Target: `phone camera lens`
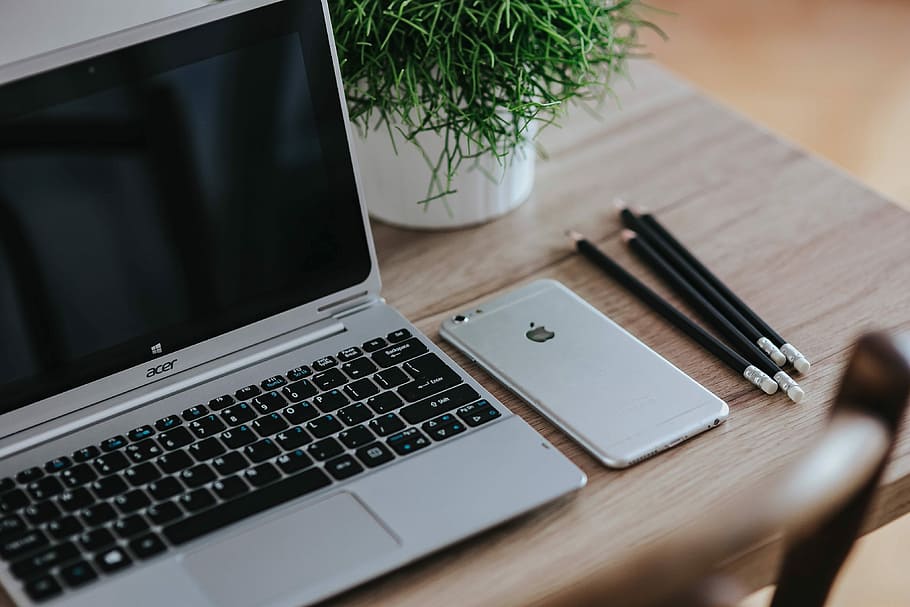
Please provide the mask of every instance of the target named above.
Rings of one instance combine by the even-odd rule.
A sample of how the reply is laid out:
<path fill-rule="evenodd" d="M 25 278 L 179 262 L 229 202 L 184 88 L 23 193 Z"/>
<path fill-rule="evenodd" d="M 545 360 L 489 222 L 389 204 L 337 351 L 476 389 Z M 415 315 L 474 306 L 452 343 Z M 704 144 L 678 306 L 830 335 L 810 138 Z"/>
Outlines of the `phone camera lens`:
<path fill-rule="evenodd" d="M 460 314 L 453 317 L 453 321 L 456 323 L 463 323 L 468 322 L 469 318 L 467 316 L 461 315 Z"/>

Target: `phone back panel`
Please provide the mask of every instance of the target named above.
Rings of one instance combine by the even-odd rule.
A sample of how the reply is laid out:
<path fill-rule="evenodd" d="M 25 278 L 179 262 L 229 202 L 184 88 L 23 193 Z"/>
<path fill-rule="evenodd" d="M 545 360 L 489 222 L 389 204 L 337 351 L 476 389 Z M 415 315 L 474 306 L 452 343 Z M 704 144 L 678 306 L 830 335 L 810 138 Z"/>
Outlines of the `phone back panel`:
<path fill-rule="evenodd" d="M 559 282 L 542 279 L 464 313 L 467 322 L 444 321 L 441 331 L 442 336 L 578 441 L 605 464 L 615 467 L 626 467 L 722 422 L 729 412 L 726 404 Z"/>

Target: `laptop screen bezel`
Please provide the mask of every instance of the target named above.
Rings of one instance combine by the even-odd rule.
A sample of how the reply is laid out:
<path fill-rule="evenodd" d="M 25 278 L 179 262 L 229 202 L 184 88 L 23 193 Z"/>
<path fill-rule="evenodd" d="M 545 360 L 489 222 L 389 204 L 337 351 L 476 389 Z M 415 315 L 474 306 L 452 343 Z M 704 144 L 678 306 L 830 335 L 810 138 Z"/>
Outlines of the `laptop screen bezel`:
<path fill-rule="evenodd" d="M 0 440 L 99 403 L 119 401 L 141 402 L 141 391 L 153 392 L 154 384 L 172 379 L 177 375 L 206 363 L 330 317 L 341 308 L 348 308 L 378 297 L 381 287 L 379 271 L 355 154 L 326 0 L 231 0 L 182 13 L 0 67 L 0 85 L 27 77 L 38 75 L 78 62 L 282 1 L 311 1 L 320 8 L 326 30 L 337 92 L 347 137 L 347 147 L 352 167 L 369 254 L 369 272 L 364 280 L 334 293 L 162 356 L 21 407 L 0 416 Z M 149 379 L 147 375 L 148 367 L 175 359 L 179 361 L 171 373 Z"/>

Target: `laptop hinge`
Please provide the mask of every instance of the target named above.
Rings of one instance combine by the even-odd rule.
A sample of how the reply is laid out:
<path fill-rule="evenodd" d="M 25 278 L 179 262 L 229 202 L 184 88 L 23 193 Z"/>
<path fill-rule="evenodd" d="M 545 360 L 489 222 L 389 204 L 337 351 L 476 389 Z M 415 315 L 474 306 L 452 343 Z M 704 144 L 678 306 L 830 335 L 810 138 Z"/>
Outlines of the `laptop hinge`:
<path fill-rule="evenodd" d="M 360 312 L 363 310 L 378 304 L 385 304 L 385 299 L 379 296 L 374 295 L 365 300 L 359 301 L 354 305 L 338 310 L 332 314 L 333 318 L 340 320 L 344 318 Z"/>

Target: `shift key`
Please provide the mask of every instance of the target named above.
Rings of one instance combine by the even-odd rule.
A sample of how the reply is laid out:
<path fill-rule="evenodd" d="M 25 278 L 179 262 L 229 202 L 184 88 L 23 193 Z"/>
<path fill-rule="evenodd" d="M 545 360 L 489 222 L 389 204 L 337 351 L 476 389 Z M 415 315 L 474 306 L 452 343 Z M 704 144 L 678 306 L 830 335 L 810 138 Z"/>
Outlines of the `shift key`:
<path fill-rule="evenodd" d="M 386 368 L 418 356 L 427 352 L 427 347 L 416 338 L 412 338 L 400 343 L 395 344 L 374 352 L 370 355 L 374 362 L 381 367 Z"/>
<path fill-rule="evenodd" d="M 479 399 L 480 395 L 470 386 L 466 384 L 462 384 L 434 396 L 408 406 L 400 410 L 399 414 L 411 424 L 416 424 Z"/>

